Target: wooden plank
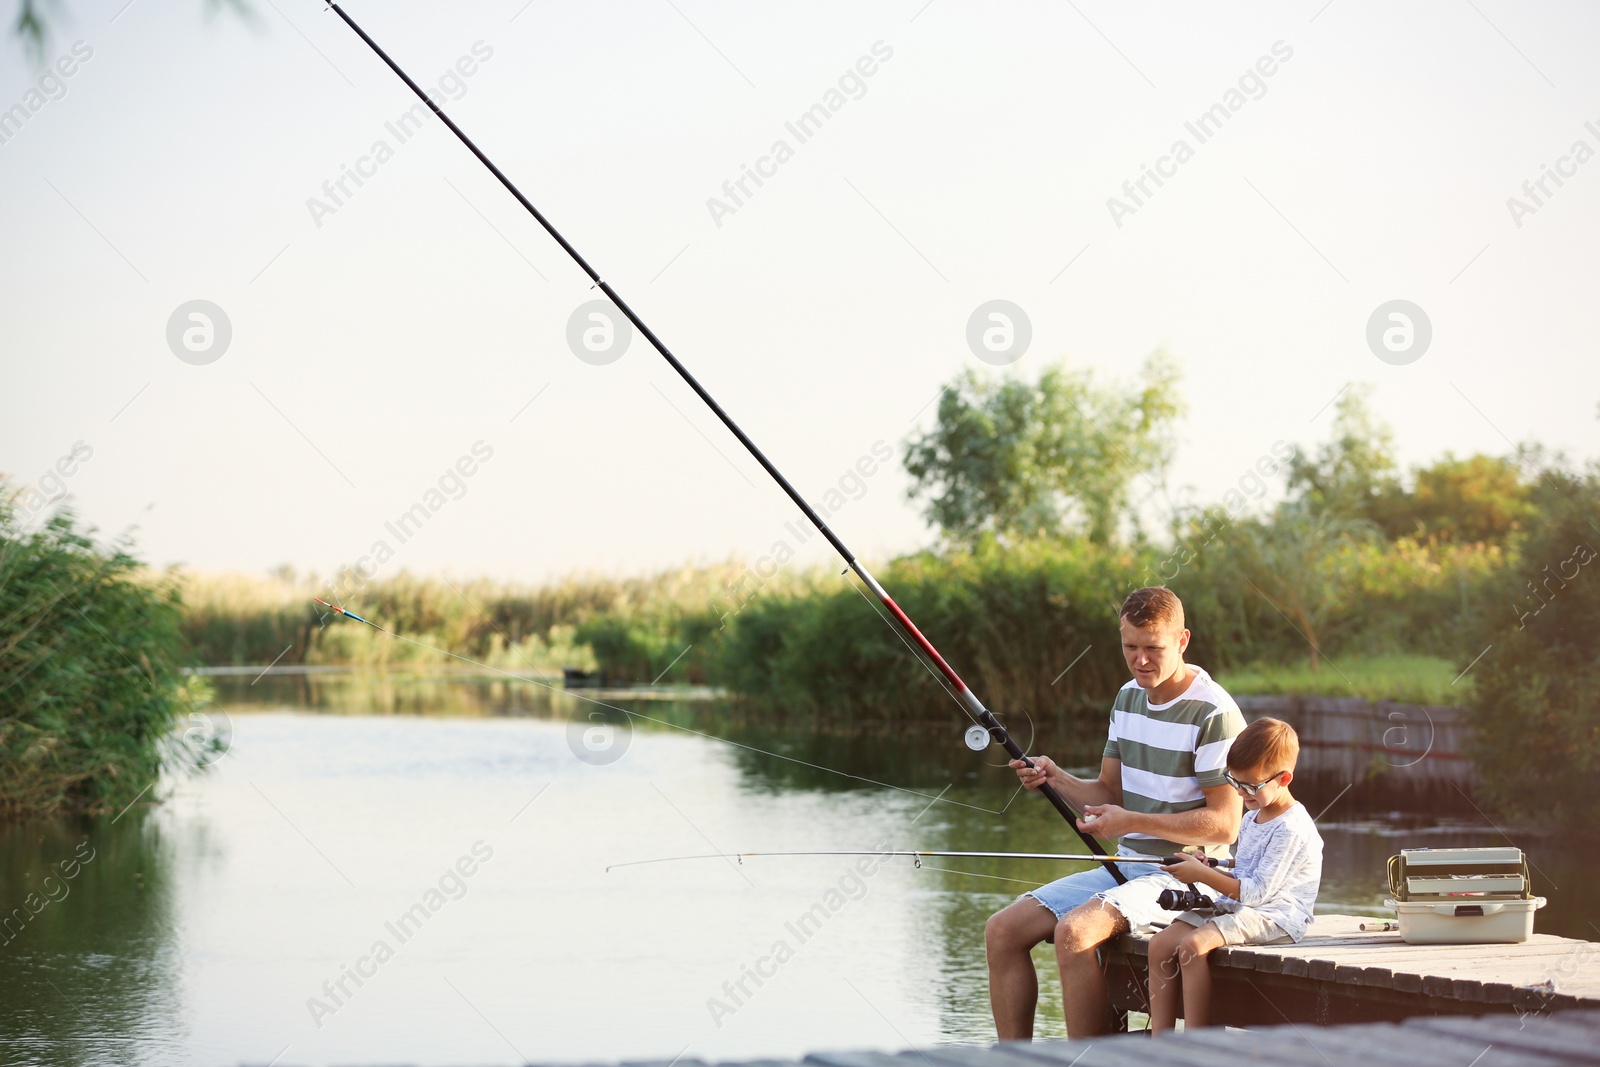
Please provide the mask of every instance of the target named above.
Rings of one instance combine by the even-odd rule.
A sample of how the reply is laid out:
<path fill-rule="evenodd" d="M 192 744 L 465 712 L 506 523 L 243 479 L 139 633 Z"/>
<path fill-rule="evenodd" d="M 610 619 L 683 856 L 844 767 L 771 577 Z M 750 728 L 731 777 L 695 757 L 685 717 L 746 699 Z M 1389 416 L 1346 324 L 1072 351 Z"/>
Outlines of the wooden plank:
<path fill-rule="evenodd" d="M 1356 1055 L 1348 1048 L 1315 1041 L 1289 1027 L 1281 1026 L 1252 1031 L 1228 1031 L 1215 1027 L 1183 1032 L 1178 1038 L 1186 1051 L 1207 1047 L 1233 1058 L 1235 1067 L 1245 1062 L 1267 1063 L 1277 1067 L 1386 1067 L 1370 1058 Z"/>
<path fill-rule="evenodd" d="M 1247 1052 L 1256 1060 L 1291 1067 L 1428 1067 L 1432 1065 L 1466 1067 L 1482 1054 L 1474 1067 L 1571 1067 L 1567 1060 L 1538 1054 L 1526 1055 L 1516 1051 L 1483 1052 L 1489 1041 L 1450 1035 L 1431 1035 L 1423 1040 L 1403 1033 L 1395 1023 L 1324 1027 L 1275 1027 L 1250 1032 L 1226 1031 L 1216 1027 L 1184 1033 L 1183 1037 L 1197 1044 L 1205 1044 L 1244 1060 Z"/>
<path fill-rule="evenodd" d="M 1135 1050 L 1141 1063 L 1148 1067 L 1239 1067 L 1239 1058 L 1236 1051 L 1231 1055 L 1225 1052 L 1203 1048 L 1199 1049 L 1183 1044 L 1181 1034 L 1170 1034 L 1159 1038 L 1150 1037 L 1138 1038 L 1130 1036 L 1128 1041 L 1137 1042 Z"/>
<path fill-rule="evenodd" d="M 904 1061 L 890 1054 L 870 1051 L 846 1051 L 836 1052 L 813 1053 L 806 1056 L 802 1063 L 815 1064 L 821 1067 L 905 1067 Z"/>
<path fill-rule="evenodd" d="M 990 1046 L 946 1046 L 923 1050 L 911 1050 L 899 1053 L 900 1067 L 908 1067 L 916 1063 L 929 1063 L 946 1067 L 1037 1067 L 1037 1060 L 1019 1051 L 1012 1041 Z"/>
<path fill-rule="evenodd" d="M 1376 1064 L 1403 1064 L 1410 1067 L 1426 1064 L 1447 1064 L 1456 1067 L 1568 1067 L 1568 1061 L 1558 1056 L 1503 1047 L 1495 1041 L 1493 1028 L 1480 1026 L 1478 1031 L 1447 1035 L 1414 1033 L 1403 1024 L 1358 1025 L 1329 1028 L 1325 1033 L 1330 1043 L 1341 1045 Z"/>
<path fill-rule="evenodd" d="M 1128 1034 L 1089 1040 L 1054 1042 L 1039 1042 L 1028 1045 L 1006 1043 L 1007 1050 L 1050 1064 L 1083 1067 L 1145 1067 L 1147 1062 L 1143 1054 L 1152 1039 Z"/>
<path fill-rule="evenodd" d="M 1351 983 L 1376 989 L 1393 989 L 1394 973 L 1390 967 L 1366 964 L 1356 968 L 1351 968 L 1358 973 Z M 1335 978 L 1338 980 L 1338 971 Z"/>
<path fill-rule="evenodd" d="M 1317 917 L 1325 932 L 1293 944 L 1269 946 L 1226 946 L 1212 956 L 1214 979 L 1220 982 L 1231 973 L 1246 981 L 1256 973 L 1270 986 L 1272 975 L 1291 980 L 1285 991 L 1297 1019 L 1327 1022 L 1332 1003 L 1325 998 L 1338 990 L 1337 1017 L 1358 1017 L 1363 996 L 1368 994 L 1375 1018 L 1394 1018 L 1397 1003 L 1410 1003 L 1415 1010 L 1467 1012 L 1493 1006 L 1543 1014 L 1580 1005 L 1600 1005 L 1600 944 L 1542 934 L 1516 944 L 1409 945 L 1394 932 L 1358 931 L 1360 916 L 1332 915 Z M 1145 971 L 1147 943 L 1126 937 L 1112 944 L 1107 961 L 1118 960 L 1133 982 Z M 1251 1023 L 1259 1005 L 1244 1012 L 1237 1021 Z M 1402 999 L 1406 997 L 1427 998 L 1426 1005 Z M 1403 998 L 1384 1002 L 1385 993 Z"/>
<path fill-rule="evenodd" d="M 1577 1010 L 1579 1011 L 1565 1011 L 1555 1015 L 1530 1017 L 1539 1019 L 1539 1025 L 1548 1028 L 1551 1032 L 1564 1034 L 1581 1043 L 1586 1043 L 1596 1048 L 1596 1056 L 1600 1059 L 1600 1012 Z M 1582 1021 L 1582 1016 L 1589 1016 L 1588 1022 Z M 1530 1020 L 1524 1019 L 1524 1025 Z"/>
<path fill-rule="evenodd" d="M 1534 941 L 1512 944 L 1415 945 L 1405 943 L 1396 934 L 1370 934 L 1363 939 L 1315 940 L 1309 938 L 1296 944 L 1249 946 L 1233 949 L 1241 956 L 1312 956 L 1327 957 L 1350 956 L 1363 953 L 1389 954 L 1424 965 L 1429 961 L 1468 958 L 1496 964 L 1502 961 L 1539 960 L 1577 956 L 1588 950 L 1600 958 L 1600 948 L 1588 942 L 1565 941 Z"/>
<path fill-rule="evenodd" d="M 1551 972 L 1573 955 L 1570 947 L 1541 947 L 1533 951 L 1513 954 L 1499 954 L 1492 951 L 1500 946 L 1437 946 L 1454 951 L 1421 953 L 1409 946 L 1307 950 L 1296 954 L 1278 953 L 1277 958 L 1285 961 L 1293 959 L 1321 961 L 1335 969 L 1341 966 L 1360 967 L 1382 966 L 1395 973 L 1432 974 L 1448 973 L 1462 977 L 1477 973 L 1485 980 L 1495 980 L 1518 984 L 1535 984 L 1553 976 Z M 1600 966 L 1580 975 L 1563 975 L 1562 987 L 1588 990 L 1591 974 L 1598 980 L 1592 984 L 1600 985 Z M 1267 956 L 1263 954 L 1251 960 L 1259 971 Z M 1318 975 L 1328 969 L 1325 965 L 1311 972 Z M 1291 973 L 1301 969 L 1290 968 Z"/>
<path fill-rule="evenodd" d="M 945 1067 L 1038 1067 L 1038 1059 L 1026 1053 L 1027 1041 L 999 1041 L 993 1045 L 950 1045 L 927 1049 L 910 1049 L 899 1054 L 899 1067 L 914 1067 L 918 1064 L 941 1064 Z M 1074 1041 L 1074 1045 L 1085 1046 L 1087 1041 Z"/>
<path fill-rule="evenodd" d="M 1463 1035 L 1473 1037 L 1484 1035 L 1484 1040 L 1501 1048 L 1514 1049 L 1520 1052 L 1535 1052 L 1590 1063 L 1600 1061 L 1593 1038 L 1575 1035 L 1569 1030 L 1541 1026 L 1542 1018 L 1537 1016 L 1524 1017 L 1519 1026 L 1502 1025 L 1489 1026 L 1487 1020 L 1445 1016 L 1422 1016 L 1405 1021 L 1403 1028 L 1426 1032 L 1430 1036 L 1438 1034 Z"/>

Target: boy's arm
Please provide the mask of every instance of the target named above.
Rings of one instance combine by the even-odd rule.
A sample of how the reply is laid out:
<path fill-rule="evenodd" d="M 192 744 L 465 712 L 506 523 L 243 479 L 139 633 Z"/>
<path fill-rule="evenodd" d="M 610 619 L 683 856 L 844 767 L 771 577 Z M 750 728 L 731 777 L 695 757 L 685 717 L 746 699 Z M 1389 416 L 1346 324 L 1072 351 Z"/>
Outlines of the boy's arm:
<path fill-rule="evenodd" d="M 1236 900 L 1241 890 L 1241 883 L 1239 879 L 1217 868 L 1214 868 L 1192 856 L 1184 855 L 1177 864 L 1164 864 L 1160 869 L 1186 883 L 1197 883 L 1204 884 Z"/>

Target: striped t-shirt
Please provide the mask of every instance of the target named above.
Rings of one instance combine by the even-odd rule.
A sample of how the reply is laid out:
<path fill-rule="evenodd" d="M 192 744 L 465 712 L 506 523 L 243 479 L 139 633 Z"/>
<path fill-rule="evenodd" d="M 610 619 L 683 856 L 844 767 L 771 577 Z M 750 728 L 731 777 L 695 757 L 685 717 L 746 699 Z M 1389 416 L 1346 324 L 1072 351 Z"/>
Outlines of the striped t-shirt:
<path fill-rule="evenodd" d="M 1226 755 L 1234 737 L 1242 731 L 1246 723 L 1234 699 L 1203 670 L 1189 665 L 1196 675 L 1184 692 L 1166 704 L 1150 705 L 1145 689 L 1132 679 L 1121 688 L 1113 705 L 1104 757 L 1120 760 L 1124 809 L 1139 813 L 1176 813 L 1206 806 L 1202 789 L 1225 784 Z M 1151 835 L 1131 832 L 1120 839 L 1124 848 L 1144 855 L 1166 856 L 1188 847 Z M 1229 854 L 1226 844 L 1207 847 L 1207 853 L 1221 857 Z"/>

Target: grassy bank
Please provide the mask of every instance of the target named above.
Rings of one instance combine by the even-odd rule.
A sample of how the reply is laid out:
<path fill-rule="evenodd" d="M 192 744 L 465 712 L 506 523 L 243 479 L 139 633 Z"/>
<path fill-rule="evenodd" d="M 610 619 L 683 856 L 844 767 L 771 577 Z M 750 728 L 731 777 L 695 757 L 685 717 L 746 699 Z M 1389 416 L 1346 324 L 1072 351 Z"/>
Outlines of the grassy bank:
<path fill-rule="evenodd" d="M 678 568 L 637 577 L 579 575 L 539 586 L 399 574 L 360 584 L 285 571 L 263 576 L 185 572 L 173 574 L 186 607 L 180 627 L 196 664 L 214 666 L 282 664 L 424 667 L 452 665 L 451 652 L 504 669 L 534 669 L 557 673 L 565 666 L 587 670 L 605 667 L 618 682 L 649 681 L 672 664 L 671 680 L 701 682 L 708 680 L 708 634 L 716 631 L 752 586 L 752 573 L 740 563 L 732 562 L 711 566 Z M 410 640 L 401 642 L 360 625 L 331 616 L 314 598 L 339 603 Z M 801 571 L 781 574 L 761 584 L 762 591 L 791 593 L 810 587 L 817 576 Z"/>
<path fill-rule="evenodd" d="M 1220 671 L 1217 678 L 1234 695 L 1304 695 L 1346 697 L 1434 705 L 1463 705 L 1472 694 L 1472 677 L 1460 677 L 1461 667 L 1452 661 L 1435 656 L 1415 655 L 1381 655 L 1326 659 L 1316 673 L 1303 663 L 1284 665 L 1258 664 Z"/>
<path fill-rule="evenodd" d="M 329 598 L 328 583 L 286 574 L 268 578 L 184 574 L 179 581 L 187 606 L 182 628 L 200 662 L 214 665 L 284 663 L 424 667 L 451 664 L 443 649 L 505 669 L 605 668 L 612 682 L 696 682 L 723 686 L 739 699 L 773 710 L 819 717 L 925 718 L 941 714 L 951 699 L 854 583 L 831 569 L 783 572 L 761 582 L 737 562 L 626 579 L 576 577 L 542 587 L 395 576 L 344 593 L 347 606 L 418 642 L 400 641 L 320 611 L 312 597 Z M 1312 666 L 1308 638 L 1259 588 L 1267 581 L 1229 551 L 1225 536 L 1215 538 L 1168 582 L 1188 604 L 1192 656 L 1240 692 L 1346 695 L 1446 703 L 1460 700 L 1463 687 L 1450 684 L 1467 661 L 1485 586 L 1504 567 L 1500 548 L 1399 544 L 1355 546 L 1332 563 L 1352 593 L 1317 608 L 1321 661 Z M 1120 599 L 1161 564 L 1162 552 L 1062 539 L 1040 539 L 963 551 L 914 553 L 879 568 L 883 582 L 962 674 L 997 708 L 1024 708 L 1047 717 L 1097 709 L 1126 677 L 1114 626 Z"/>

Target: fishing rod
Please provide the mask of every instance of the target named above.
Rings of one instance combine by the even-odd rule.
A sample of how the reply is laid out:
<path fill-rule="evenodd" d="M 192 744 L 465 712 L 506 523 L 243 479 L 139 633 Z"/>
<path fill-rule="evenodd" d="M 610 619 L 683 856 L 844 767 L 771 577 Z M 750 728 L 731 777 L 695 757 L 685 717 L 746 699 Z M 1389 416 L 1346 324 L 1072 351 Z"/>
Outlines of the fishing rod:
<path fill-rule="evenodd" d="M 657 351 L 738 440 L 832 546 L 890 614 L 918 653 L 927 658 L 953 689 L 956 698 L 976 724 L 970 735 L 982 728 L 990 742 L 1000 744 L 1010 756 L 1031 768 L 1034 764 L 990 710 L 978 698 L 907 615 L 807 501 L 654 332 L 524 194 L 415 81 L 333 0 L 327 0 L 327 6 L 395 73 L 530 214 Z M 1054 787 L 1046 783 L 1038 789 L 1120 884 L 1126 880 L 1094 838 L 1077 826 L 1077 814 Z"/>
<path fill-rule="evenodd" d="M 1067 854 L 1023 852 L 963 851 L 929 851 L 824 850 L 820 851 L 749 852 L 699 854 L 630 861 L 609 865 L 604 869 L 608 872 L 617 868 L 666 862 L 703 859 L 734 859 L 742 864 L 744 857 L 869 856 L 890 857 L 911 856 L 920 869 L 922 857 L 1030 859 L 1087 862 L 1101 862 L 1106 858 L 1101 854 Z M 1179 856 L 1155 857 L 1135 857 L 1117 856 L 1113 862 L 1120 864 L 1172 864 L 1183 858 Z M 1235 861 L 1231 858 L 1216 858 L 1189 854 L 1212 867 L 1231 867 Z"/>

